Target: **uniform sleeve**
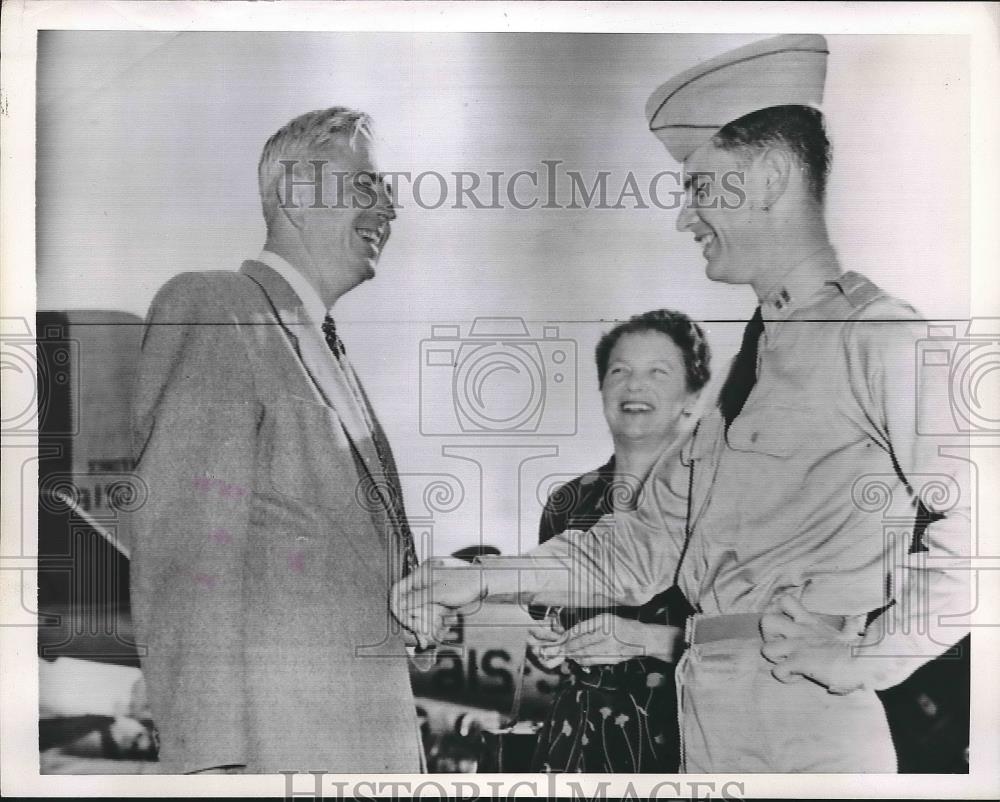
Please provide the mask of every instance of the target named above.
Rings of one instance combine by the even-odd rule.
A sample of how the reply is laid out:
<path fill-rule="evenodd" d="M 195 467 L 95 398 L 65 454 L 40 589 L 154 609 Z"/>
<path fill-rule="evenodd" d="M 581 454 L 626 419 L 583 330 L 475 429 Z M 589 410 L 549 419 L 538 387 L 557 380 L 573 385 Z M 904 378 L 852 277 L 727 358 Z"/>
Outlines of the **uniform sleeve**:
<path fill-rule="evenodd" d="M 481 562 L 488 569 L 486 579 L 491 598 L 514 596 L 538 605 L 581 607 L 639 606 L 672 585 L 684 544 L 687 500 L 686 470 L 676 450 L 672 450 L 658 461 L 644 487 L 635 510 L 605 515 L 587 533 L 571 530 L 557 534 L 522 557 L 486 557 Z"/>
<path fill-rule="evenodd" d="M 131 582 L 136 629 L 145 650 L 142 662 L 165 767 L 173 771 L 193 771 L 214 766 L 246 763 L 242 628 L 246 591 L 243 580 L 259 417 L 251 368 L 237 326 L 221 300 L 213 301 L 212 284 L 190 273 L 168 283 L 153 302 L 144 334 L 133 414 L 133 431 L 138 475 L 148 489 L 148 501 L 135 515 Z"/>
<path fill-rule="evenodd" d="M 927 528 L 916 526 L 916 538 L 885 544 L 889 608 L 866 629 L 858 656 L 871 662 L 864 672 L 875 689 L 891 688 L 967 634 L 969 628 L 958 621 L 970 611 L 968 559 L 971 547 L 971 481 L 968 451 L 961 448 L 961 439 L 946 436 L 956 428 L 951 416 L 949 389 L 939 376 L 925 370 L 920 361 L 921 337 L 926 337 L 927 327 L 911 310 L 895 301 L 878 301 L 865 309 L 863 317 L 847 327 L 846 344 L 852 391 L 874 429 L 874 436 L 890 453 L 897 471 L 904 482 L 914 520 L 921 516 Z M 887 538 L 882 531 L 870 533 L 873 538 Z"/>

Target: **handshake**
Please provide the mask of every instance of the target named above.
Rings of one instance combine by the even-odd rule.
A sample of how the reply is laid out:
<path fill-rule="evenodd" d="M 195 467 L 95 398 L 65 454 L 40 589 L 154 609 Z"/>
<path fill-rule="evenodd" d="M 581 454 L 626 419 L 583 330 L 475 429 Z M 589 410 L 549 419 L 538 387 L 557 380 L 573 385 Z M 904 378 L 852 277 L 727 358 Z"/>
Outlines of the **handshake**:
<path fill-rule="evenodd" d="M 453 558 L 430 558 L 393 587 L 390 602 L 393 615 L 409 632 L 422 650 L 444 643 L 448 637 L 458 613 L 470 613 L 488 596 L 507 601 L 518 598 L 508 572 L 485 565 L 472 564 Z M 605 611 L 564 630 L 556 614 L 547 615 L 546 620 L 528 630 L 528 644 L 545 667 L 554 667 L 568 658 L 583 667 L 617 663 L 637 657 L 654 656 L 672 662 L 683 634 L 677 627 L 642 624 Z M 495 588 L 490 586 L 490 580 L 499 580 Z"/>
<path fill-rule="evenodd" d="M 413 635 L 422 650 L 444 642 L 454 621 L 454 615 L 485 598 L 488 592 L 484 567 L 453 558 L 436 558 L 427 559 L 411 573 L 396 583 L 391 592 L 390 605 L 394 617 Z"/>

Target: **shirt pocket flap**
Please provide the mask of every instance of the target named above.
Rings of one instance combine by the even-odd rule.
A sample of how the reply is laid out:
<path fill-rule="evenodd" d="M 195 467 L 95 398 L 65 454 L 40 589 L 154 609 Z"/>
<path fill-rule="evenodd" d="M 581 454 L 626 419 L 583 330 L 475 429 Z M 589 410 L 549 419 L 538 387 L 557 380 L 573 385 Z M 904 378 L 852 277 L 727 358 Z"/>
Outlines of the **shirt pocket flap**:
<path fill-rule="evenodd" d="M 818 411 L 798 407 L 770 405 L 763 408 L 746 410 L 733 421 L 727 433 L 727 440 L 730 447 L 742 451 L 760 453 L 778 457 L 789 457 L 815 441 L 822 424 Z"/>

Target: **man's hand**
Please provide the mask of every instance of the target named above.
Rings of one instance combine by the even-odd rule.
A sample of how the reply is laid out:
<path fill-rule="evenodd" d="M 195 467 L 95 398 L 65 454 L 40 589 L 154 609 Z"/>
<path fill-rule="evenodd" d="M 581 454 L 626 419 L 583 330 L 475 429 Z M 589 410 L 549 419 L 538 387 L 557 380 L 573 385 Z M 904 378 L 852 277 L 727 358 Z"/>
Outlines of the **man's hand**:
<path fill-rule="evenodd" d="M 457 609 L 483 598 L 487 592 L 482 567 L 452 558 L 430 558 L 392 588 L 390 604 L 392 613 L 405 628 L 414 634 L 420 647 L 426 648 L 435 643 L 443 642 L 454 623 L 454 613 Z"/>
<path fill-rule="evenodd" d="M 795 597 L 783 595 L 776 598 L 760 622 L 764 644 L 760 652 L 769 661 L 775 664 L 772 673 L 775 678 L 786 683 L 808 678 L 826 688 L 830 693 L 843 695 L 865 687 L 865 679 L 858 657 L 853 654 L 853 647 L 860 642 L 859 633 L 850 630 L 842 632 L 808 610 Z"/>

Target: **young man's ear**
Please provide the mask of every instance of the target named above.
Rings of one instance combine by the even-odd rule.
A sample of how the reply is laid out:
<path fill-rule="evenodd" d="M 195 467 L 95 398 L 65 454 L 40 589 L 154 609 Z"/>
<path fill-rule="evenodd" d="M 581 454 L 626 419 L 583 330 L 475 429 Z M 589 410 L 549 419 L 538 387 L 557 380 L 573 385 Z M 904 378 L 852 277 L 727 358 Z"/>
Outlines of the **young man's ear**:
<path fill-rule="evenodd" d="M 760 163 L 763 170 L 764 181 L 762 203 L 762 209 L 766 211 L 773 207 L 778 200 L 782 197 L 787 189 L 790 177 L 794 164 L 789 154 L 783 148 L 770 147 L 760 156 Z"/>

